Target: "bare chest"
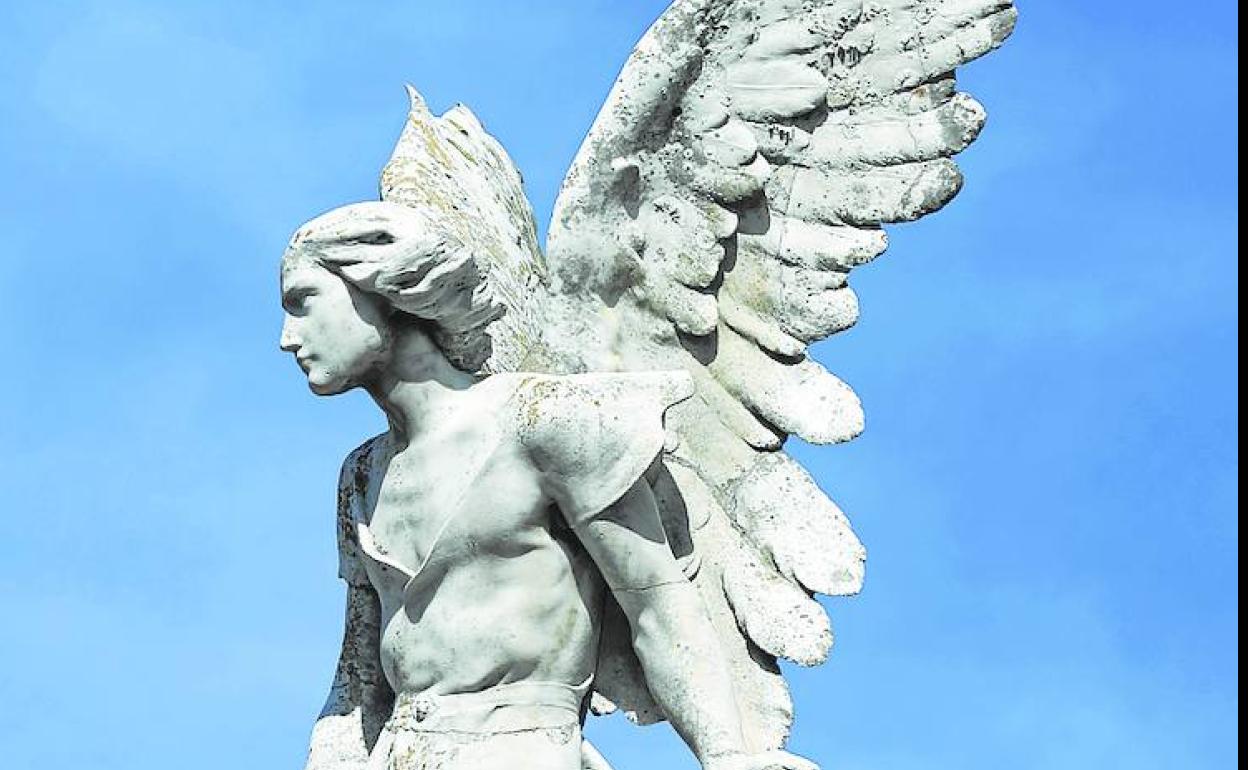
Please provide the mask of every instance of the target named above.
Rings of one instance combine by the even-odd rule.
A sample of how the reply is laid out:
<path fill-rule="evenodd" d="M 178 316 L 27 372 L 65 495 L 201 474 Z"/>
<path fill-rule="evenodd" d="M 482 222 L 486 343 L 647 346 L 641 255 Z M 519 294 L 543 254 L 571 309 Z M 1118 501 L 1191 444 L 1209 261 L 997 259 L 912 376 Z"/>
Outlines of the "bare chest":
<path fill-rule="evenodd" d="M 379 550 L 417 574 L 437 556 L 462 559 L 481 554 L 505 555 L 522 537 L 525 529 L 543 524 L 543 501 L 536 475 L 511 432 L 493 424 L 449 433 L 436 441 L 405 449 L 380 468 L 380 477 L 367 525 Z"/>

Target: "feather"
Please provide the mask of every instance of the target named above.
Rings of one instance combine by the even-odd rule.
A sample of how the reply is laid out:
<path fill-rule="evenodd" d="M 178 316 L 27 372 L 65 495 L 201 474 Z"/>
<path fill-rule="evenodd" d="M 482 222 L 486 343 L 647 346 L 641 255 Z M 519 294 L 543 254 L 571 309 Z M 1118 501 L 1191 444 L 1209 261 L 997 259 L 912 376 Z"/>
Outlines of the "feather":
<path fill-rule="evenodd" d="M 721 299 L 730 295 L 740 304 L 774 320 L 775 324 L 788 335 L 807 342 L 823 338 L 852 326 L 858 318 L 857 296 L 846 286 L 847 270 L 813 270 L 783 263 L 767 250 L 765 240 L 742 237 L 733 269 L 725 275 Z"/>
<path fill-rule="evenodd" d="M 765 212 L 756 220 L 757 208 L 742 217 L 742 231 L 739 237 L 740 248 L 772 256 L 784 263 L 816 270 L 840 270 L 848 272 L 852 268 L 865 264 L 884 252 L 888 243 L 886 233 L 881 229 L 868 229 L 844 226 L 829 226 L 786 217 L 777 213 Z"/>
<path fill-rule="evenodd" d="M 804 342 L 786 333 L 775 320 L 753 309 L 750 305 L 739 302 L 731 292 L 724 292 L 719 299 L 719 309 L 721 317 L 726 324 L 761 347 L 782 358 L 799 358 L 805 354 L 806 346 Z"/>
<path fill-rule="evenodd" d="M 865 550 L 850 526 L 847 518 L 798 463 L 784 453 L 766 453 L 758 456 L 752 468 L 724 489 L 721 496 L 732 502 L 725 506 L 741 530 L 747 533 L 775 562 L 781 573 L 792 577 L 809 590 L 829 595 L 851 595 L 860 591 L 864 574 Z"/>
<path fill-rule="evenodd" d="M 822 608 L 799 586 L 779 574 L 771 567 L 762 563 L 753 549 L 743 543 L 738 536 L 732 539 L 730 560 L 736 568 L 724 574 L 725 592 L 734 615 L 746 635 L 764 651 L 774 656 L 787 659 L 805 667 L 823 663 L 828 657 L 833 641 L 829 620 Z"/>
<path fill-rule="evenodd" d="M 770 424 L 815 444 L 837 443 L 850 440 L 863 430 L 863 415 L 860 402 L 851 389 L 817 363 L 807 358 L 792 364 L 782 363 L 772 358 L 728 327 L 721 326 L 719 332 L 719 354 L 709 368 L 725 389 Z"/>
<path fill-rule="evenodd" d="M 761 61 L 746 60 L 728 68 L 727 87 L 732 111 L 744 120 L 770 121 L 808 114 L 822 105 L 827 91 L 827 83 L 820 74 L 795 56 Z"/>
<path fill-rule="evenodd" d="M 895 166 L 867 168 L 844 174 L 826 174 L 810 168 L 783 168 L 769 180 L 769 194 L 774 191 L 776 209 L 791 217 L 816 223 L 864 226 L 911 221 L 940 209 L 960 191 L 963 179 L 956 165 L 948 158 L 933 161 Z"/>
<path fill-rule="evenodd" d="M 808 149 L 800 157 L 803 162 L 813 167 L 830 170 L 859 167 L 863 165 L 888 166 L 918 162 L 950 156 L 966 148 L 978 135 L 986 119 L 986 113 L 975 100 L 964 94 L 957 94 L 947 102 L 932 110 L 912 115 L 897 115 L 895 110 L 873 109 L 863 110 L 844 120 L 827 122 L 815 129 Z"/>

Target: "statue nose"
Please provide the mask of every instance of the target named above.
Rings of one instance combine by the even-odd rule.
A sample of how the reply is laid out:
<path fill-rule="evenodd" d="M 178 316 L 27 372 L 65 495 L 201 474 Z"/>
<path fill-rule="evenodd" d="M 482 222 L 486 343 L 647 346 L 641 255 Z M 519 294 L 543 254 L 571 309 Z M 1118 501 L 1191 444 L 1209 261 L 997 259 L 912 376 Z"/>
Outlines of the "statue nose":
<path fill-rule="evenodd" d="M 300 346 L 291 327 L 291 320 L 288 315 L 283 323 L 279 340 L 279 346 L 281 350 L 292 353 L 297 352 Z"/>

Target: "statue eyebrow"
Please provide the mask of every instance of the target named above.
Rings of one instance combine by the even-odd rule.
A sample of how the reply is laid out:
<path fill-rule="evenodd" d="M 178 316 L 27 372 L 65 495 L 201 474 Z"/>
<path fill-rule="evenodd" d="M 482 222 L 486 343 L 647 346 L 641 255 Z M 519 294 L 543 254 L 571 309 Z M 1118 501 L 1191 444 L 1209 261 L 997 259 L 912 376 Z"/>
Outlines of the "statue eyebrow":
<path fill-rule="evenodd" d="M 282 295 L 284 297 L 302 293 L 307 293 L 315 291 L 315 287 L 307 283 L 302 283 L 296 280 L 289 285 L 283 288 Z"/>
<path fill-rule="evenodd" d="M 316 288 L 309 285 L 301 285 L 297 283 L 295 285 L 287 287 L 282 291 L 281 299 L 282 305 L 292 305 L 297 301 L 316 292 Z"/>

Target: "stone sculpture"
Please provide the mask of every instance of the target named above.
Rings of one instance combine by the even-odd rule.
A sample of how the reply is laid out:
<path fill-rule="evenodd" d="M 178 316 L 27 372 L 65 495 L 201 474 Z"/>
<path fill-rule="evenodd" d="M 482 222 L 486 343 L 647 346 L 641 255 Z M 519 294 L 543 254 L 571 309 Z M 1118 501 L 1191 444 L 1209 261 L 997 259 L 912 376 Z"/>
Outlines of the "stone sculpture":
<path fill-rule="evenodd" d="M 517 169 L 463 106 L 435 118 L 413 90 L 407 123 L 381 179 L 381 200 L 335 209 L 298 229 L 282 261 L 283 348 L 294 354 L 317 395 L 364 387 L 386 413 L 391 429 L 352 452 L 342 467 L 338 506 L 340 572 L 348 587 L 346 632 L 332 691 L 312 734 L 311 770 L 567 769 L 608 767 L 579 734 L 586 714 L 622 709 L 641 724 L 668 718 L 707 770 L 814 767 L 783 750 L 793 711 L 776 659 L 818 665 L 833 644 L 829 621 L 812 594 L 849 595 L 860 590 L 865 552 L 842 513 L 782 449 L 788 434 L 816 443 L 846 442 L 863 429 L 862 411 L 853 392 L 806 355 L 807 344 L 853 325 L 858 307 L 846 274 L 885 250 L 884 223 L 911 221 L 943 206 L 961 187 L 952 156 L 973 141 L 985 119 L 981 107 L 954 89 L 954 68 L 999 46 L 1014 26 L 1010 0 L 675 0 L 633 52 L 563 184 L 543 254 Z"/>

